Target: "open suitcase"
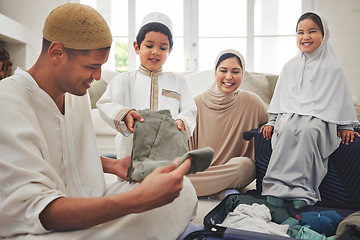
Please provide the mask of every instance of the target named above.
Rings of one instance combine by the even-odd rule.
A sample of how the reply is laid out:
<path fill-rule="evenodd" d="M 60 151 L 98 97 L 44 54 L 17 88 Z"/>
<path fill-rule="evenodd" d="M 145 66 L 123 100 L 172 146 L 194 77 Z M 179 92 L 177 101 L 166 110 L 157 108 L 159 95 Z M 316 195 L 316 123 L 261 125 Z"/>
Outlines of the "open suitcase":
<path fill-rule="evenodd" d="M 256 202 L 260 204 L 262 202 L 267 205 L 264 198 L 256 194 L 256 192 L 244 194 L 230 194 L 205 216 L 204 221 L 204 230 L 198 231 L 191 233 L 184 238 L 184 240 L 217 240 L 221 239 L 232 240 L 245 240 L 264 239 L 275 240 L 296 239 L 291 237 L 285 237 L 276 235 L 272 235 L 263 233 L 219 226 L 224 220 L 229 212 L 233 211 L 240 203 L 249 203 L 251 198 L 257 198 Z M 294 217 L 299 214 L 306 212 L 310 212 L 319 211 L 319 212 L 333 210 L 337 212 L 342 218 L 344 218 L 353 213 L 360 210 L 360 205 L 344 205 L 319 202 L 313 206 L 306 206 L 297 211 L 293 208 L 291 203 L 286 203 L 282 211 L 286 210 L 290 217 Z M 278 221 L 286 218 L 283 214 L 275 213 L 279 216 L 275 217 Z M 272 216 L 276 216 L 274 214 L 278 208 L 273 207 L 269 207 Z"/>
<path fill-rule="evenodd" d="M 290 202 L 285 203 L 284 208 L 290 217 L 295 217 L 304 212 L 325 211 L 334 210 L 343 218 L 357 211 L 360 211 L 360 164 L 356 162 L 360 160 L 360 138 L 356 137 L 353 143 L 348 146 L 341 144 L 337 150 L 329 157 L 329 161 L 328 172 L 323 181 L 319 189 L 323 200 L 312 206 L 308 206 L 304 207 L 299 210 L 295 210 Z M 230 194 L 205 216 L 204 221 L 204 230 L 193 232 L 186 236 L 184 240 L 202 240 L 206 239 L 215 240 L 221 239 L 238 240 L 269 239 L 269 240 L 296 239 L 274 235 L 219 226 L 224 220 L 229 212 L 233 211 L 240 203 L 248 203 L 249 198 L 256 199 L 256 202 L 263 203 L 269 207 L 272 217 L 274 211 L 274 207 L 269 206 L 261 194 L 261 188 L 262 180 L 265 174 L 272 150 L 271 147 L 271 141 L 264 139 L 259 129 L 254 129 L 244 133 L 244 139 L 251 140 L 254 136 L 255 146 L 255 154 L 257 170 L 256 181 L 256 190 L 249 191 L 245 194 Z"/>

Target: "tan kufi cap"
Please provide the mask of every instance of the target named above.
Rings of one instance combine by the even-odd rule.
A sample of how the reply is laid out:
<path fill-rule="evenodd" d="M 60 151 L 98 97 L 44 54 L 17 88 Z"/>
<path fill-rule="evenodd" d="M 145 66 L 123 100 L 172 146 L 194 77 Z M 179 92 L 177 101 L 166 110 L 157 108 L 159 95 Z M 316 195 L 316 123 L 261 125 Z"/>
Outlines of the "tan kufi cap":
<path fill-rule="evenodd" d="M 56 8 L 50 13 L 45 22 L 43 30 L 43 37 L 50 42 L 58 41 L 66 48 L 82 50 L 87 50 L 105 48 L 111 46 L 112 42 L 112 37 L 110 29 L 107 23 L 100 13 L 91 7 L 89 6 L 77 3 L 67 3 Z"/>
<path fill-rule="evenodd" d="M 153 12 L 148 14 L 144 17 L 144 18 L 140 27 L 140 28 L 149 23 L 153 22 L 157 22 L 162 24 L 166 26 L 170 31 L 173 35 L 173 25 L 171 19 L 166 15 L 162 13 L 158 12 Z"/>

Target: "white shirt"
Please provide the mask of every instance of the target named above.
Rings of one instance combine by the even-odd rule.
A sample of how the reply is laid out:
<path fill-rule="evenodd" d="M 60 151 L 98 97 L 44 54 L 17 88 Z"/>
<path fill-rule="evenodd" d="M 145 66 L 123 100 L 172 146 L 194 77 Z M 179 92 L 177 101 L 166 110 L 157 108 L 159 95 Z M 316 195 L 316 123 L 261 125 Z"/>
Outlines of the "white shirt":
<path fill-rule="evenodd" d="M 150 109 L 151 87 L 151 77 L 136 71 L 121 74 L 115 77 L 108 85 L 107 89 L 100 99 L 97 103 L 97 107 L 103 119 L 111 126 L 116 129 L 114 122 L 115 117 L 122 111 L 129 108 L 137 110 Z M 197 111 L 195 103 L 188 89 L 185 78 L 178 74 L 167 72 L 163 72 L 158 78 L 158 110 L 169 109 L 174 119 L 181 119 L 186 127 L 189 134 L 191 135 L 195 127 L 196 121 L 196 115 Z M 131 154 L 132 142 L 132 135 L 126 139 L 129 134 L 124 123 L 122 123 L 121 130 L 124 135 L 118 133 L 116 139 L 117 157 L 122 158 Z"/>

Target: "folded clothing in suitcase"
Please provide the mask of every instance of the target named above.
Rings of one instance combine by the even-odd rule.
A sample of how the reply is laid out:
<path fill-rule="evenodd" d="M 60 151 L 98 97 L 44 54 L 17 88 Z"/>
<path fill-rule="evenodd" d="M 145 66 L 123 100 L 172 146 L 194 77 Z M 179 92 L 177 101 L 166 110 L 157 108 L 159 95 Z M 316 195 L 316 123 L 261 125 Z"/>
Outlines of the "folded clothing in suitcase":
<path fill-rule="evenodd" d="M 335 213 L 338 218 L 343 218 L 360 209 L 360 206 L 345 206 L 334 204 L 318 203 L 313 206 L 307 206 L 299 210 L 294 209 L 291 202 L 285 203 L 283 208 L 274 207 L 266 203 L 265 198 L 256 194 L 256 192 L 250 192 L 250 194 L 233 194 L 229 195 L 223 200 L 212 210 L 204 218 L 204 230 L 194 232 L 188 235 L 184 240 L 225 239 L 233 240 L 237 239 L 242 240 L 265 239 L 283 240 L 284 239 L 296 239 L 293 237 L 288 237 L 276 235 L 272 235 L 264 233 L 227 227 L 221 226 L 228 214 L 241 204 L 245 204 L 250 205 L 254 203 L 257 204 L 263 204 L 269 208 L 273 222 L 277 224 L 286 224 L 300 215 L 306 213 L 310 213 L 321 214 L 326 212 Z M 322 236 L 316 232 L 315 233 L 306 226 L 300 230 L 304 232 L 299 232 L 300 228 L 306 224 L 301 224 L 301 226 L 293 226 L 289 229 L 288 234 L 293 235 L 304 236 L 306 230 L 306 234 L 312 233 L 316 236 Z M 336 226 L 332 225 L 333 235 L 336 230 Z M 310 220 L 304 223 L 312 224 Z M 316 217 L 314 222 L 319 221 Z M 331 237 L 327 239 L 334 239 Z M 328 224 L 326 221 L 324 224 Z"/>

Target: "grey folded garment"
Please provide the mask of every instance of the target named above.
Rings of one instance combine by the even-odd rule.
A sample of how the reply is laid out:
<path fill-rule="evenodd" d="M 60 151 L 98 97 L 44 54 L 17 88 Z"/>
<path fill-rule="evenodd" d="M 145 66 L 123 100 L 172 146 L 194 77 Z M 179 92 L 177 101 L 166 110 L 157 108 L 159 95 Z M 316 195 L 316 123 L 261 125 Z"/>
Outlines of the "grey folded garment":
<path fill-rule="evenodd" d="M 188 158 L 192 158 L 191 165 L 191 166 L 187 174 L 193 174 L 197 172 L 200 172 L 205 170 L 210 166 L 213 159 L 214 154 L 214 150 L 209 147 L 208 147 L 200 149 L 192 150 L 184 154 L 180 159 L 178 166 L 184 161 Z"/>
<path fill-rule="evenodd" d="M 187 158 L 191 158 L 191 166 L 189 170 L 186 174 L 192 174 L 206 170 L 210 165 L 212 161 L 214 154 L 214 150 L 209 147 L 198 149 L 189 151 L 182 156 L 178 165 L 179 167 Z M 155 160 L 146 158 L 141 162 L 134 162 L 133 164 L 134 170 L 131 176 L 132 180 L 137 181 L 135 182 L 140 182 L 157 167 L 170 165 L 173 161 L 173 159 L 169 160 Z"/>
<path fill-rule="evenodd" d="M 169 165 L 177 157 L 182 156 L 182 163 L 187 157 L 192 157 L 193 159 L 189 173 L 193 173 L 204 170 L 210 165 L 213 158 L 214 152 L 210 147 L 202 151 L 198 150 L 189 151 L 187 139 L 187 135 L 185 131 L 179 131 L 169 110 L 152 111 L 148 109 L 144 110 L 139 110 L 138 112 L 144 119 L 143 123 L 136 121 L 134 129 L 133 146 L 132 150 L 131 163 L 128 169 L 128 176 L 131 181 L 141 182 L 143 179 L 157 167 Z"/>

